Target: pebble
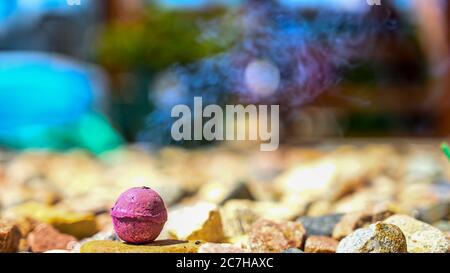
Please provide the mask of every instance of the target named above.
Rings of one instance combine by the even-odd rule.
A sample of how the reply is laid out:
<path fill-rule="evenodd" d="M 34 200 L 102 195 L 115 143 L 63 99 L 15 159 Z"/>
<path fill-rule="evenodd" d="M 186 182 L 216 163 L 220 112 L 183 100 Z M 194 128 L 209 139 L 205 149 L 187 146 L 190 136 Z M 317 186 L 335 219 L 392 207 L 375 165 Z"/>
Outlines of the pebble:
<path fill-rule="evenodd" d="M 231 200 L 254 200 L 247 183 L 242 182 L 234 183 L 230 185 L 230 183 L 216 182 L 210 182 L 201 187 L 196 197 L 200 200 L 202 200 L 220 205 L 225 203 Z"/>
<path fill-rule="evenodd" d="M 440 202 L 436 204 L 425 207 L 419 208 L 417 211 L 417 219 L 424 222 L 429 223 L 434 223 L 446 218 L 450 213 L 450 201 L 445 201 L 447 202 Z"/>
<path fill-rule="evenodd" d="M 40 224 L 29 234 L 27 239 L 29 247 L 33 253 L 42 253 L 53 250 L 63 250 L 68 251 L 76 244 L 77 240 L 74 236 L 63 234 L 51 226 L 47 224 Z"/>
<path fill-rule="evenodd" d="M 249 237 L 249 246 L 252 251 L 262 253 L 279 253 L 291 248 L 302 248 L 304 242 L 306 231 L 302 224 L 298 222 L 278 222 L 262 219 L 253 224 Z"/>
<path fill-rule="evenodd" d="M 210 243 L 206 243 L 202 245 L 201 245 L 198 251 L 198 253 L 249 253 L 250 251 L 244 249 L 238 246 L 231 244 L 220 244 Z"/>
<path fill-rule="evenodd" d="M 224 227 L 224 232 L 227 238 L 231 238 L 243 236 L 249 232 L 253 223 L 259 219 L 260 219 L 260 215 L 254 208 L 251 202 L 243 200 L 232 200 L 223 205 L 220 210 L 223 221 Z"/>
<path fill-rule="evenodd" d="M 119 242 L 109 241 L 91 241 L 86 243 L 81 246 L 80 253 L 197 253 L 199 248 L 204 242 L 198 241 L 186 241 L 166 240 L 161 241 L 156 241 L 152 243 L 144 245 L 131 245 Z"/>
<path fill-rule="evenodd" d="M 227 237 L 238 237 L 247 234 L 250 230 L 253 223 L 262 218 L 275 221 L 289 221 L 298 217 L 299 213 L 299 208 L 295 204 L 279 203 L 268 201 L 263 201 L 255 202 L 247 200 L 231 200 L 223 205 L 221 208 L 221 212 L 225 233 Z"/>
<path fill-rule="evenodd" d="M 84 244 L 91 241 L 105 241 L 103 240 L 110 241 L 115 241 L 119 242 L 120 240 L 116 233 L 112 230 L 106 230 L 108 231 L 104 231 L 100 232 L 89 238 L 84 239 L 73 245 L 73 247 L 71 250 L 72 253 L 80 253 L 81 247 Z"/>
<path fill-rule="evenodd" d="M 276 187 L 279 188 L 285 198 L 297 198 L 308 201 L 306 202 L 312 201 L 320 197 L 326 193 L 328 189 L 332 188 L 338 172 L 336 162 L 330 159 L 323 159 L 307 163 L 297 166 L 297 165 L 286 171 L 275 180 Z"/>
<path fill-rule="evenodd" d="M 358 229 L 369 225 L 386 219 L 394 214 L 394 208 L 391 206 L 386 206 L 382 205 L 376 206 L 370 210 L 366 210 L 348 213 L 344 215 L 341 219 L 336 225 L 331 236 L 339 241 L 350 234 L 354 231 Z"/>
<path fill-rule="evenodd" d="M 199 240 L 214 243 L 220 243 L 226 240 L 223 228 L 221 215 L 218 206 L 214 204 L 205 202 L 201 202 L 191 206 L 178 208 L 169 213 L 169 219 L 165 227 L 166 231 L 172 239 L 191 241 Z"/>
<path fill-rule="evenodd" d="M 28 218 L 21 218 L 19 219 L 14 219 L 13 222 L 18 228 L 20 230 L 21 236 L 18 249 L 19 252 L 25 252 L 29 251 L 29 245 L 27 239 L 28 234 L 34 230 L 37 224 L 36 222 Z"/>
<path fill-rule="evenodd" d="M 408 248 L 408 252 L 413 253 L 446 253 L 449 248 L 449 242 L 444 233 L 438 229 L 428 224 L 415 219 L 409 216 L 405 215 L 395 215 L 390 217 L 384 221 L 385 223 L 392 224 L 397 226 L 401 229 L 405 236 L 407 241 Z"/>
<path fill-rule="evenodd" d="M 286 250 L 281 253 L 290 254 L 296 254 L 294 253 L 300 254 L 304 253 L 301 249 L 295 248 L 290 248 Z"/>
<path fill-rule="evenodd" d="M 336 252 L 339 253 L 407 253 L 407 245 L 405 237 L 402 232 L 397 226 L 379 222 L 366 228 L 362 228 L 355 231 L 351 234 L 343 239 L 339 244 Z"/>
<path fill-rule="evenodd" d="M 21 235 L 19 228 L 15 225 L 11 223 L 3 221 L 0 221 L 0 253 L 13 253 L 18 251 L 19 243 L 20 243 Z"/>
<path fill-rule="evenodd" d="M 337 224 L 342 218 L 344 214 L 334 214 L 332 215 L 323 216 L 317 217 L 306 217 L 308 216 L 298 218 L 297 221 L 301 222 L 305 228 L 308 236 L 314 236 L 312 235 L 323 236 L 332 236 L 333 230 Z"/>
<path fill-rule="evenodd" d="M 448 221 L 440 221 L 436 223 L 435 222 L 433 226 L 444 232 L 450 232 L 450 221 L 446 220 Z"/>
<path fill-rule="evenodd" d="M 372 222 L 372 215 L 364 211 L 360 212 L 346 213 L 336 225 L 332 233 L 332 237 L 338 240 L 340 240 L 354 232 L 356 230 L 363 227 L 367 224 Z"/>
<path fill-rule="evenodd" d="M 69 211 L 47 205 L 34 202 L 30 202 L 11 209 L 10 213 L 13 213 L 14 217 L 29 218 L 36 221 L 49 224 L 53 226 L 62 233 L 72 235 L 79 239 L 86 238 L 92 236 L 98 232 L 98 228 L 95 216 L 90 213 L 81 213 Z"/>
<path fill-rule="evenodd" d="M 338 241 L 332 238 L 323 236 L 312 236 L 307 238 L 305 245 L 305 252 L 308 253 L 328 253 L 326 254 L 336 253 L 337 248 L 339 243 Z"/>

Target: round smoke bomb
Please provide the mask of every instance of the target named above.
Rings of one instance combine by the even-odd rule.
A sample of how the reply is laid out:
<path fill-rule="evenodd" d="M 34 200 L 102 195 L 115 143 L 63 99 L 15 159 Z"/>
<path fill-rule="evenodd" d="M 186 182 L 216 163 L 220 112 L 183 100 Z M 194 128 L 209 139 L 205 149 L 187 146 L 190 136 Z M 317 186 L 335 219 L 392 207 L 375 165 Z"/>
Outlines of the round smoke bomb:
<path fill-rule="evenodd" d="M 118 237 L 125 242 L 132 244 L 143 244 L 152 242 L 159 236 L 167 220 L 167 210 L 163 200 L 157 192 L 147 187 L 143 187 L 139 188 L 133 188 L 128 190 L 120 195 L 111 211 L 111 215 L 115 231 Z"/>

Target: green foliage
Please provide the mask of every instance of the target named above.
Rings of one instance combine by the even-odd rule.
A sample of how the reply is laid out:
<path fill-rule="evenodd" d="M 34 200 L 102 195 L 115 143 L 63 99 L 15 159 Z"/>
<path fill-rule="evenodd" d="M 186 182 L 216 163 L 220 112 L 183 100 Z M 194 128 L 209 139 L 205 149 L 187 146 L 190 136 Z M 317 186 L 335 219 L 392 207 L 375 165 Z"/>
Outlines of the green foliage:
<path fill-rule="evenodd" d="M 223 39 L 202 39 L 203 34 L 208 30 L 202 22 L 222 20 L 219 24 L 225 29 L 223 22 L 225 11 L 220 9 L 201 11 L 172 11 L 149 7 L 144 17 L 137 22 L 122 24 L 118 23 L 108 26 L 100 41 L 98 58 L 101 64 L 111 69 L 118 70 L 128 70 L 143 69 L 153 71 L 161 70 L 174 63 L 188 63 L 220 52 L 229 46 L 229 42 L 224 44 Z"/>

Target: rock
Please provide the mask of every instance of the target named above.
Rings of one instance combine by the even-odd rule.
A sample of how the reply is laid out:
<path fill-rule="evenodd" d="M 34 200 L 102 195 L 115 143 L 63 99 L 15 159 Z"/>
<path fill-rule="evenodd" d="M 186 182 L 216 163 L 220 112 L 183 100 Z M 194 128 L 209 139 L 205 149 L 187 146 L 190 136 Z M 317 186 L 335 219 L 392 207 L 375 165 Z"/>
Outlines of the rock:
<path fill-rule="evenodd" d="M 19 228 L 14 224 L 8 222 L 2 221 L 0 221 L 0 253 L 14 253 L 18 251 L 19 243 L 20 243 L 21 235 Z"/>
<path fill-rule="evenodd" d="M 33 201 L 41 202 L 47 204 L 56 202 L 59 198 L 58 194 L 50 187 L 48 185 L 46 181 L 38 182 L 32 182 L 40 179 L 34 179 L 29 181 L 25 184 L 13 183 L 5 183 L 5 185 L 2 185 L 2 189 L 0 192 L 0 206 L 6 208 L 13 207 L 22 204 L 26 202 Z"/>
<path fill-rule="evenodd" d="M 412 150 L 408 156 L 405 160 L 406 166 L 404 172 L 404 179 L 406 183 L 415 184 L 419 184 L 423 182 L 429 182 L 434 181 L 440 177 L 442 172 L 438 159 L 435 155 L 429 151 L 419 150 Z"/>
<path fill-rule="evenodd" d="M 440 221 L 436 223 L 435 222 L 433 226 L 444 232 L 450 232 L 450 221 Z"/>
<path fill-rule="evenodd" d="M 280 189 L 281 193 L 285 199 L 294 199 L 310 201 L 316 200 L 325 194 L 329 188 L 333 185 L 338 172 L 336 164 L 332 159 L 321 159 L 300 165 L 297 165 L 281 174 L 275 181 L 276 188 Z"/>
<path fill-rule="evenodd" d="M 447 253 L 449 246 L 449 242 L 446 237 L 444 233 L 438 229 L 426 223 L 417 220 L 409 216 L 403 215 L 394 215 L 385 220 L 384 223 L 386 223 L 398 226 L 402 231 L 406 237 L 408 248 L 408 252 L 413 253 Z"/>
<path fill-rule="evenodd" d="M 292 254 L 300 254 L 304 253 L 303 251 L 297 248 L 290 248 L 286 250 L 281 253 Z"/>
<path fill-rule="evenodd" d="M 22 237 L 19 242 L 18 249 L 17 251 L 20 253 L 21 252 L 29 252 L 30 247 L 29 246 L 28 241 L 27 239 Z"/>
<path fill-rule="evenodd" d="M 73 245 L 72 249 L 71 250 L 72 253 L 80 253 L 81 247 L 84 244 L 91 241 L 113 241 L 120 242 L 120 240 L 117 235 L 113 230 L 107 230 L 98 233 L 91 237 L 84 239 Z"/>
<path fill-rule="evenodd" d="M 97 233 L 98 229 L 95 217 L 93 214 L 87 213 L 81 213 L 73 212 L 34 202 L 30 202 L 11 209 L 10 213 L 14 216 L 29 218 L 44 223 L 52 225 L 62 233 L 72 235 L 79 239 L 89 237 Z"/>
<path fill-rule="evenodd" d="M 268 202 L 255 202 L 247 200 L 231 200 L 223 205 L 221 208 L 221 213 L 223 221 L 225 235 L 229 238 L 241 236 L 247 234 L 250 230 L 253 223 L 262 218 L 277 221 L 287 221 L 298 217 L 298 210 L 295 205 L 282 203 Z"/>
<path fill-rule="evenodd" d="M 33 231 L 36 227 L 38 223 L 35 221 L 29 218 L 22 218 L 13 220 L 11 220 L 15 222 L 14 223 L 19 229 L 23 238 L 27 237 L 29 233 Z"/>
<path fill-rule="evenodd" d="M 394 214 L 394 209 L 392 206 L 384 205 L 379 205 L 381 206 L 376 206 L 370 210 L 366 210 L 355 212 L 345 214 L 341 219 L 336 225 L 332 233 L 332 237 L 339 240 L 347 236 L 357 229 L 370 225 L 370 224 L 385 220 L 390 216 Z"/>
<path fill-rule="evenodd" d="M 332 238 L 323 236 L 312 236 L 307 238 L 305 245 L 305 252 L 308 253 L 335 253 L 337 249 L 339 242 L 336 240 Z"/>
<path fill-rule="evenodd" d="M 223 221 L 224 227 L 224 232 L 227 238 L 231 238 L 243 236 L 249 232 L 253 223 L 261 217 L 257 211 L 253 208 L 253 202 L 246 201 L 242 200 L 234 200 L 228 202 L 220 209 Z"/>
<path fill-rule="evenodd" d="M 306 231 L 300 222 L 277 222 L 263 219 L 253 223 L 249 238 L 249 246 L 252 251 L 263 253 L 278 253 L 291 248 L 301 248 L 303 245 Z"/>
<path fill-rule="evenodd" d="M 185 241 L 165 240 L 163 241 L 155 241 L 154 243 L 143 245 L 130 245 L 119 242 L 109 241 L 91 241 L 86 243 L 81 246 L 80 253 L 197 253 L 199 248 L 204 242 L 198 241 Z"/>
<path fill-rule="evenodd" d="M 397 195 L 397 200 L 401 206 L 409 211 L 413 210 L 417 210 L 418 212 L 417 218 L 425 222 L 431 223 L 440 220 L 445 217 L 448 213 L 450 197 L 450 183 L 444 182 L 439 182 L 437 183 L 416 183 L 404 186 Z"/>
<path fill-rule="evenodd" d="M 336 252 L 339 253 L 407 253 L 407 246 L 405 237 L 400 229 L 394 225 L 379 222 L 366 228 L 362 228 L 357 230 L 342 240 L 339 244 Z"/>
<path fill-rule="evenodd" d="M 316 217 L 306 217 L 308 216 L 298 218 L 297 221 L 301 222 L 305 228 L 308 236 L 316 235 L 319 236 L 331 236 L 336 225 L 342 218 L 344 214 L 335 214 L 331 215 Z"/>
<path fill-rule="evenodd" d="M 297 203 L 283 202 L 279 202 L 261 201 L 259 202 L 253 202 L 253 207 L 256 213 L 262 218 L 271 220 L 276 221 L 292 221 L 298 218 L 301 214 L 304 209 L 302 206 Z"/>
<path fill-rule="evenodd" d="M 215 243 L 220 243 L 226 240 L 224 233 L 221 216 L 218 207 L 214 204 L 202 202 L 190 207 L 183 207 L 175 210 L 169 213 L 169 219 L 165 228 L 170 237 L 177 240 L 190 240 L 188 241 L 200 240 Z"/>
<path fill-rule="evenodd" d="M 254 199 L 247 184 L 243 182 L 234 183 L 230 185 L 229 183 L 226 184 L 222 182 L 211 182 L 202 186 L 197 194 L 196 199 L 204 201 L 214 203 L 218 205 L 221 205 L 230 200 L 254 200 Z"/>
<path fill-rule="evenodd" d="M 201 245 L 198 251 L 198 253 L 249 253 L 249 251 L 242 248 L 241 247 L 230 244 L 222 244 L 206 243 L 202 245 Z"/>
<path fill-rule="evenodd" d="M 37 253 L 42 253 L 53 250 L 65 250 L 67 251 L 71 249 L 78 240 L 73 236 L 61 233 L 57 230 L 51 226 L 47 224 L 40 224 L 29 234 L 27 240 L 30 248 L 32 252 Z"/>
<path fill-rule="evenodd" d="M 341 219 L 336 225 L 332 233 L 332 237 L 338 240 L 340 240 L 354 232 L 356 230 L 372 222 L 372 215 L 366 212 L 356 212 L 350 213 L 344 215 Z"/>
<path fill-rule="evenodd" d="M 367 177 L 369 169 L 369 165 L 361 164 L 361 160 L 366 160 L 367 156 L 356 150 L 347 148 L 338 150 L 328 155 L 318 159 L 309 161 L 302 164 L 296 164 L 293 168 L 289 169 L 275 180 L 275 185 L 280 191 L 283 196 L 282 200 L 302 200 L 307 202 L 311 202 L 320 199 L 334 201 L 339 199 L 349 193 L 354 191 L 363 184 Z"/>
<path fill-rule="evenodd" d="M 306 204 L 299 204 L 305 207 L 305 213 L 300 214 L 303 216 L 314 217 L 316 217 L 323 216 L 333 214 L 337 212 L 333 207 L 333 202 L 332 202 L 325 200 L 319 200 Z"/>
<path fill-rule="evenodd" d="M 387 203 L 389 204 L 380 204 L 374 207 L 371 211 L 372 219 L 372 223 L 383 221 L 389 217 L 401 211 L 402 210 L 395 205 L 391 203 Z"/>
<path fill-rule="evenodd" d="M 20 231 L 21 235 L 21 238 L 19 243 L 18 252 L 28 252 L 29 250 L 29 245 L 27 239 L 28 234 L 34 230 L 37 224 L 34 220 L 27 218 L 18 218 L 20 219 L 16 219 L 12 220 L 13 222 L 17 227 Z"/>
<path fill-rule="evenodd" d="M 446 218 L 450 213 L 450 201 L 445 201 L 447 202 L 440 202 L 436 204 L 425 207 L 419 208 L 417 211 L 417 219 L 424 222 L 429 223 L 431 224 Z"/>
<path fill-rule="evenodd" d="M 227 239 L 227 243 L 228 243 L 246 250 L 250 249 L 249 244 L 249 236 L 247 235 L 243 235 L 241 236 L 229 238 Z"/>

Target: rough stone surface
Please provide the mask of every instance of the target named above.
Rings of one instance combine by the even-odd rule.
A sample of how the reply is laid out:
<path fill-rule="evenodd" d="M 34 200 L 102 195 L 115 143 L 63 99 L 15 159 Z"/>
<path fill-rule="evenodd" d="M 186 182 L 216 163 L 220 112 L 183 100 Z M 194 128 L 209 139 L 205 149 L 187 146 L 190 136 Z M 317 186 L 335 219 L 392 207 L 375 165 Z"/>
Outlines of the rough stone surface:
<path fill-rule="evenodd" d="M 331 215 L 316 217 L 306 217 L 308 216 L 298 218 L 297 221 L 301 222 L 305 228 L 308 236 L 331 236 L 335 227 L 340 220 L 343 216 L 343 214 L 335 214 Z"/>
<path fill-rule="evenodd" d="M 385 220 L 384 222 L 390 224 L 398 226 L 402 231 L 405 235 L 407 242 L 408 248 L 408 252 L 415 253 L 447 253 L 449 246 L 449 242 L 446 237 L 444 233 L 438 229 L 426 223 L 417 220 L 409 216 L 403 215 L 394 215 Z"/>
<path fill-rule="evenodd" d="M 15 225 L 11 223 L 2 221 L 0 221 L 0 253 L 12 253 L 17 252 L 19 245 L 21 237 L 21 234 L 19 228 Z"/>
<path fill-rule="evenodd" d="M 247 234 L 250 230 L 253 223 L 260 219 L 266 219 L 276 221 L 289 221 L 297 218 L 299 214 L 299 210 L 295 204 L 291 204 L 266 201 L 260 201 L 256 202 L 247 200 L 231 200 L 222 206 L 220 211 L 222 216 L 224 227 L 224 231 L 227 237 L 235 237 Z"/>
<path fill-rule="evenodd" d="M 356 212 L 350 213 L 344 215 L 340 221 L 338 222 L 333 231 L 332 237 L 338 240 L 340 240 L 345 237 L 349 235 L 356 230 L 363 227 L 372 221 L 372 215 L 366 212 Z"/>
<path fill-rule="evenodd" d="M 216 205 L 211 203 L 204 203 L 202 202 L 190 207 L 185 207 L 172 211 L 169 215 L 169 220 L 166 226 L 166 230 L 172 239 L 192 241 L 198 240 L 215 243 L 220 243 L 225 241 L 225 237 L 222 222 L 221 215 Z"/>
<path fill-rule="evenodd" d="M 448 199 L 447 201 L 443 201 L 426 207 L 419 208 L 417 212 L 417 219 L 424 222 L 429 223 L 431 224 L 446 218 L 450 213 L 450 202 Z"/>
<path fill-rule="evenodd" d="M 29 245 L 27 239 L 28 234 L 34 230 L 37 224 L 36 222 L 31 219 L 27 218 L 22 218 L 20 219 L 16 219 L 13 221 L 20 231 L 21 235 L 21 238 L 19 244 L 18 251 L 21 252 L 25 252 L 29 251 Z"/>
<path fill-rule="evenodd" d="M 150 244 L 144 245 L 130 245 L 119 242 L 109 241 L 93 241 L 83 244 L 80 251 L 82 253 L 197 253 L 199 248 L 204 242 L 198 241 L 185 241 L 167 240 L 162 241 L 156 241 Z"/>
<path fill-rule="evenodd" d="M 407 253 L 407 248 L 406 239 L 401 230 L 397 226 L 379 222 L 366 228 L 362 228 L 357 230 L 342 240 L 339 244 L 336 252 L 339 253 Z"/>
<path fill-rule="evenodd" d="M 227 183 L 217 182 L 210 182 L 201 187 L 196 197 L 200 200 L 202 200 L 220 205 L 225 203 L 230 200 L 254 200 L 247 183 L 241 182 L 231 184 Z"/>
<path fill-rule="evenodd" d="M 251 229 L 252 224 L 258 220 L 260 216 L 253 207 L 251 202 L 244 200 L 233 200 L 228 202 L 223 206 L 221 208 L 221 215 L 223 220 L 224 228 L 224 232 L 226 236 L 230 238 L 242 236 L 248 233 Z"/>
<path fill-rule="evenodd" d="M 244 249 L 238 246 L 230 244 L 222 244 L 206 243 L 199 247 L 198 253 L 249 253 L 250 251 Z"/>
<path fill-rule="evenodd" d="M 253 224 L 249 237 L 249 246 L 252 251 L 266 253 L 281 252 L 290 248 L 302 248 L 304 241 L 306 231 L 302 224 L 298 222 L 278 222 L 262 219 Z"/>
<path fill-rule="evenodd" d="M 94 214 L 88 213 L 81 213 L 73 212 L 34 202 L 24 204 L 12 209 L 11 213 L 12 213 L 16 216 L 23 218 L 29 218 L 44 223 L 50 224 L 63 233 L 72 235 L 80 239 L 90 237 L 98 232 L 98 228 Z"/>
<path fill-rule="evenodd" d="M 372 215 L 371 223 L 374 223 L 382 221 L 395 214 L 397 214 L 395 213 L 401 209 L 399 208 L 393 204 L 380 204 L 376 206 L 371 210 L 371 217 Z"/>
<path fill-rule="evenodd" d="M 306 240 L 305 247 L 305 252 L 308 253 L 335 253 L 337 249 L 339 242 L 336 240 L 332 238 L 323 236 L 311 236 Z"/>
<path fill-rule="evenodd" d="M 77 240 L 74 236 L 63 234 L 51 226 L 47 224 L 39 224 L 28 236 L 28 244 L 32 252 L 37 253 L 42 253 L 53 250 L 64 250 L 68 251 L 74 246 Z"/>

